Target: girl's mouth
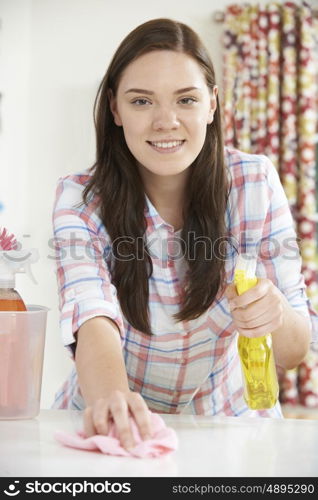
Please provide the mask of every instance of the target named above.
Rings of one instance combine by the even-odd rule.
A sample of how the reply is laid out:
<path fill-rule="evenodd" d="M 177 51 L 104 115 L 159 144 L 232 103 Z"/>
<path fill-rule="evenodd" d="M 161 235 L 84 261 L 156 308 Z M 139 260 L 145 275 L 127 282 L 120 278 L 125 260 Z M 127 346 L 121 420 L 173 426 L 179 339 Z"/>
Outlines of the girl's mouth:
<path fill-rule="evenodd" d="M 185 140 L 176 140 L 172 141 L 147 141 L 151 148 L 160 153 L 164 153 L 164 154 L 177 152 L 178 151 L 182 148 L 184 143 L 185 143 Z"/>

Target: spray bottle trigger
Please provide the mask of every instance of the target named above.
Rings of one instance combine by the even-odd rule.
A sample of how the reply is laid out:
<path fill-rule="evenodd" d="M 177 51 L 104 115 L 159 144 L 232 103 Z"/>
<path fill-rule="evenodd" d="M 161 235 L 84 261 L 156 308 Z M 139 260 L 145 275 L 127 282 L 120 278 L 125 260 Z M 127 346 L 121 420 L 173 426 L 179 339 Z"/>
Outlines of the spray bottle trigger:
<path fill-rule="evenodd" d="M 25 262 L 22 262 L 21 264 L 18 268 L 16 272 L 22 273 L 25 272 L 33 282 L 33 283 L 37 284 L 37 282 L 33 274 L 31 269 L 31 265 L 39 260 L 39 253 L 37 249 L 31 249 L 29 250 L 25 250 L 29 253 L 26 255 L 22 255 L 23 251 L 19 252 L 20 259 Z"/>
<path fill-rule="evenodd" d="M 26 273 L 30 278 L 33 282 L 35 284 L 37 284 L 37 282 L 32 272 L 30 263 L 31 264 L 37 262 L 39 259 L 39 254 L 37 249 L 31 249 L 31 255 L 30 257 L 25 264 L 25 271 Z"/>
<path fill-rule="evenodd" d="M 38 284 L 31 270 L 31 267 L 29 263 L 28 262 L 25 266 L 25 271 L 26 273 L 30 278 L 33 282 L 34 284 Z"/>

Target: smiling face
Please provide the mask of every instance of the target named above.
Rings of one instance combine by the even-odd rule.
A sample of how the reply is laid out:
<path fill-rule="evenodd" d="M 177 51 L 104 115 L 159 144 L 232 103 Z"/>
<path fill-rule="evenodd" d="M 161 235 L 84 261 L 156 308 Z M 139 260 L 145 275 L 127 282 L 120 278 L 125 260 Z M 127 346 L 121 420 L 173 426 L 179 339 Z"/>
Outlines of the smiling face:
<path fill-rule="evenodd" d="M 150 52 L 141 56 L 127 66 L 120 80 L 116 96 L 111 97 L 110 104 L 116 126 L 122 126 L 126 142 L 129 149 L 138 162 L 141 171 L 146 170 L 148 175 L 167 176 L 181 174 L 191 165 L 201 151 L 205 140 L 207 127 L 213 120 L 213 116 L 216 106 L 217 87 L 211 92 L 207 85 L 203 71 L 195 60 L 186 54 L 172 51 L 163 50 Z"/>

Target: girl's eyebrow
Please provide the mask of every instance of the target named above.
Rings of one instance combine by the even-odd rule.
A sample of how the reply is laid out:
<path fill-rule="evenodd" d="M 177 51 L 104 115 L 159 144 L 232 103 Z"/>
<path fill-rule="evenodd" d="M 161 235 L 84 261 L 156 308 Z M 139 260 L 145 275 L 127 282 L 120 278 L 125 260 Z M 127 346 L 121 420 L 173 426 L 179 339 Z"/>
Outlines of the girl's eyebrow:
<path fill-rule="evenodd" d="M 133 88 L 126 91 L 125 90 L 125 94 L 130 93 L 130 92 L 144 94 L 148 95 L 152 95 L 155 93 L 152 91 L 143 89 Z M 200 92 L 202 91 L 201 88 L 197 87 L 188 87 L 177 90 L 173 93 L 177 95 L 186 92 L 194 90 L 199 90 Z"/>

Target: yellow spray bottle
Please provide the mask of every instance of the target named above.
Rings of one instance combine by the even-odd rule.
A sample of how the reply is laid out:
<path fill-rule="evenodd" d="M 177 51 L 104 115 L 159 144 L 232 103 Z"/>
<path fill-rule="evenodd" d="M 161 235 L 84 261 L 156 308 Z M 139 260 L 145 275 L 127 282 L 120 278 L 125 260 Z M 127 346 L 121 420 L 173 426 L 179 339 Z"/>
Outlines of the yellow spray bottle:
<path fill-rule="evenodd" d="M 272 408 L 277 402 L 279 393 L 279 389 L 272 346 L 272 339 L 271 332 L 261 337 L 251 338 L 241 335 L 238 338 L 238 350 L 240 358 L 242 371 L 244 391 L 244 397 L 247 404 L 252 410 L 258 410 Z M 257 279 L 255 275 L 256 265 L 256 257 L 249 254 L 239 255 L 234 275 L 234 281 L 238 295 L 242 294 L 257 284 Z"/>

